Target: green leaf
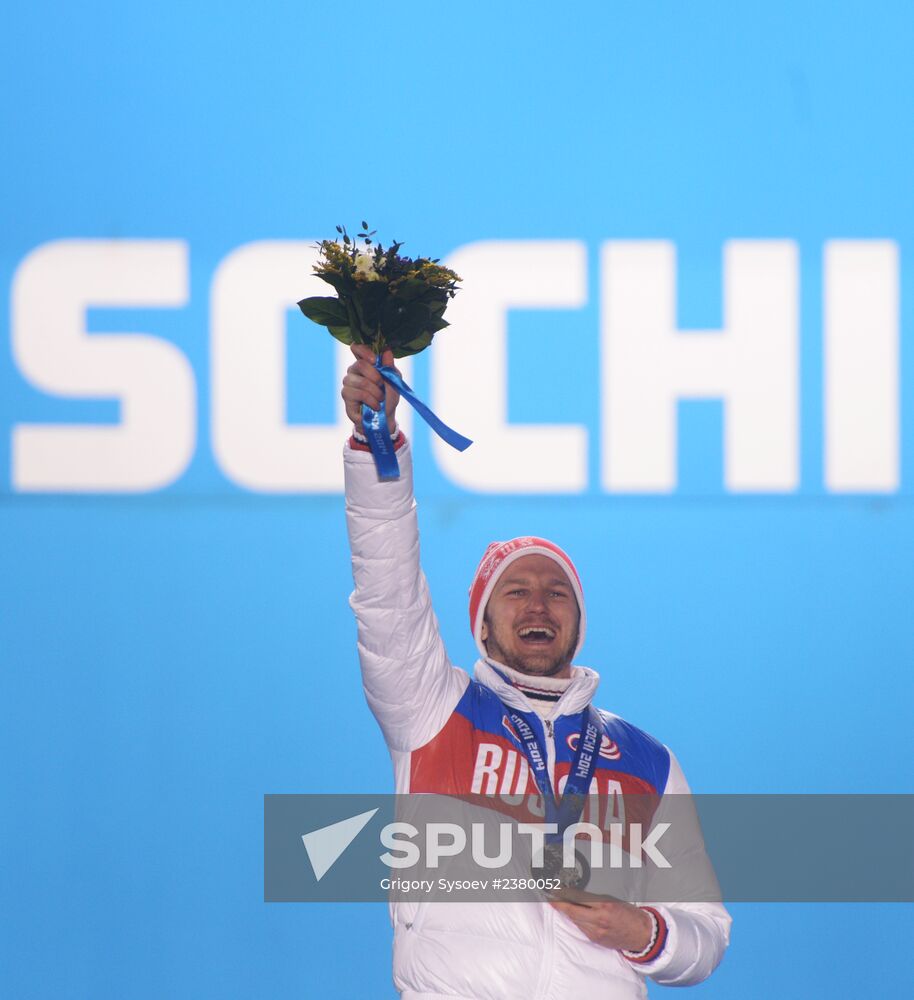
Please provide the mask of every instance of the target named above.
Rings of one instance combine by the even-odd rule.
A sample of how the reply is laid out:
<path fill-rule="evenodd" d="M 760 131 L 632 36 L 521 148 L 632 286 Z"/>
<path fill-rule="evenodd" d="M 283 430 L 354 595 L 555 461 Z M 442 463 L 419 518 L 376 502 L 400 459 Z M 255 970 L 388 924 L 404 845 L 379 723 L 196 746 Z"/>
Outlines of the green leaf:
<path fill-rule="evenodd" d="M 352 298 L 357 307 L 362 328 L 367 332 L 377 331 L 381 321 L 382 310 L 388 298 L 388 290 L 386 282 L 380 281 L 367 281 L 357 283 L 355 290 L 352 294 Z"/>
<path fill-rule="evenodd" d="M 418 337 L 428 326 L 431 320 L 428 308 L 423 302 L 413 302 L 408 304 L 402 312 L 398 314 L 397 322 L 389 329 L 381 328 L 385 338 L 389 343 L 401 345 L 406 344 Z"/>
<path fill-rule="evenodd" d="M 432 341 L 434 334 L 430 331 L 426 331 L 421 336 L 406 344 L 400 345 L 392 348 L 395 357 L 399 358 L 413 355 L 418 353 L 425 349 Z"/>
<path fill-rule="evenodd" d="M 354 341 L 350 328 L 347 326 L 329 326 L 328 329 L 332 336 L 345 345 L 351 345 Z"/>
<path fill-rule="evenodd" d="M 400 337 L 400 329 L 402 325 L 407 305 L 399 300 L 397 296 L 388 296 L 382 307 L 380 315 L 380 327 L 382 334 L 386 340 L 392 343 L 398 343 L 403 339 L 409 339 Z"/>
<path fill-rule="evenodd" d="M 435 333 L 449 326 L 449 322 L 441 318 L 434 318 L 427 324 L 427 329 L 433 333 Z"/>
<path fill-rule="evenodd" d="M 361 224 L 364 231 L 368 229 L 368 224 L 367 222 L 363 220 Z"/>
<path fill-rule="evenodd" d="M 427 291 L 428 287 L 424 281 L 414 278 L 401 281 L 397 286 L 396 295 L 404 302 L 411 302 L 419 298 Z"/>
<path fill-rule="evenodd" d="M 434 335 L 432 331 L 425 330 L 419 336 L 405 345 L 406 347 L 418 350 L 422 349 L 430 343 Z"/>
<path fill-rule="evenodd" d="M 347 318 L 347 322 L 352 332 L 355 342 L 363 343 L 361 316 L 352 298 L 347 296 L 344 302 Z"/>
<path fill-rule="evenodd" d="M 332 286 L 336 291 L 341 293 L 350 290 L 355 284 L 354 280 L 350 275 L 330 272 L 315 275 Z"/>
<path fill-rule="evenodd" d="M 314 322 L 326 326 L 341 326 L 349 324 L 349 319 L 345 308 L 338 298 L 334 297 L 314 296 L 299 301 L 298 305 L 303 314 Z"/>

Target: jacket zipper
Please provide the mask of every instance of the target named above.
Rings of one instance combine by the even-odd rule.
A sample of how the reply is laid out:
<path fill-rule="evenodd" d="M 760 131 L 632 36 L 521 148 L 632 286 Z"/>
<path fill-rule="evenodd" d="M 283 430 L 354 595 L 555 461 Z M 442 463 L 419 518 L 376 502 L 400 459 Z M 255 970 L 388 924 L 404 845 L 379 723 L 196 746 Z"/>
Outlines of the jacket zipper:
<path fill-rule="evenodd" d="M 539 980 L 541 987 L 536 996 L 536 1000 L 544 1000 L 548 997 L 553 971 L 555 952 L 555 928 L 556 914 L 550 904 L 543 902 L 544 936 L 544 947 Z M 546 739 L 546 753 L 547 775 L 554 795 L 555 791 L 554 771 L 555 767 L 555 755 L 554 724 L 551 719 L 544 719 L 543 723 Z"/>

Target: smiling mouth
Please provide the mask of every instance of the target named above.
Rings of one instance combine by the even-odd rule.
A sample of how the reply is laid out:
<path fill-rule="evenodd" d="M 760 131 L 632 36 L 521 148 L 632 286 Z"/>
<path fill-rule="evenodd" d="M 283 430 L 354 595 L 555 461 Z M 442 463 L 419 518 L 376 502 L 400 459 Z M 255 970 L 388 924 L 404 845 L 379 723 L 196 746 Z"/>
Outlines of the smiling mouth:
<path fill-rule="evenodd" d="M 521 641 L 526 644 L 537 645 L 545 645 L 550 643 L 556 638 L 556 631 L 552 628 L 548 626 L 528 626 L 520 629 L 517 634 Z"/>

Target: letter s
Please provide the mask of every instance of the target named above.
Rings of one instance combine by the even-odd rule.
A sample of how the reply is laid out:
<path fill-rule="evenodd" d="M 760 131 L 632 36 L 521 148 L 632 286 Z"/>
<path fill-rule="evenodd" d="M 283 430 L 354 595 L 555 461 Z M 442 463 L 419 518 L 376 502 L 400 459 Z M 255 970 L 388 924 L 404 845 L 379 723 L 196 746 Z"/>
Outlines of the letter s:
<path fill-rule="evenodd" d="M 419 832 L 417 828 L 411 824 L 404 822 L 394 822 L 384 826 L 381 831 L 380 837 L 382 845 L 390 850 L 380 856 L 381 862 L 391 868 L 398 869 L 412 867 L 418 864 L 421 854 L 418 846 L 411 842 L 411 838 L 416 837 Z"/>
<path fill-rule="evenodd" d="M 127 307 L 181 307 L 188 300 L 188 251 L 185 241 L 145 240 L 59 240 L 37 247 L 19 265 L 12 283 L 12 351 L 20 372 L 31 384 L 46 393 L 78 399 L 116 396 L 122 406 L 120 424 L 16 424 L 12 436 L 12 485 L 17 491 L 110 492 L 140 492 L 164 487 L 177 479 L 188 465 L 195 447 L 196 388 L 192 368 L 183 353 L 166 341 L 144 334 L 88 334 L 85 313 L 90 306 Z"/>

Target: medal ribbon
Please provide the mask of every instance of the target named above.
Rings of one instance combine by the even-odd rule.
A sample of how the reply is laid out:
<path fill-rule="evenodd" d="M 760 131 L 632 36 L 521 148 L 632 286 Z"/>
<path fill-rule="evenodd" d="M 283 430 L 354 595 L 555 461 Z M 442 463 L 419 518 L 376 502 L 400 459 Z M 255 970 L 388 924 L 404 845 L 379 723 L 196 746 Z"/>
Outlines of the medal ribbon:
<path fill-rule="evenodd" d="M 399 467 L 387 424 L 385 402 L 382 398 L 378 411 L 373 410 L 366 404 L 362 404 L 362 419 L 364 432 L 375 460 L 376 468 L 381 479 L 399 479 Z M 384 380 L 399 392 L 402 398 L 406 399 L 439 437 L 456 449 L 462 452 L 473 442 L 449 427 L 423 402 L 417 397 L 412 389 L 392 366 L 382 365 L 379 356 L 374 364 Z"/>
<path fill-rule="evenodd" d="M 575 755 L 561 800 L 557 803 L 548 772 L 547 759 L 539 742 L 533 722 L 534 714 L 524 713 L 506 706 L 507 714 L 519 737 L 533 777 L 543 799 L 547 823 L 557 823 L 559 833 L 546 835 L 546 841 L 557 841 L 562 839 L 565 829 L 580 819 L 595 769 L 603 731 L 600 718 L 592 706 L 586 707 L 581 717 L 581 730 Z"/>

